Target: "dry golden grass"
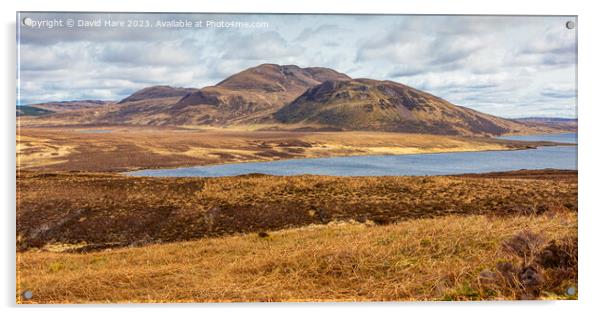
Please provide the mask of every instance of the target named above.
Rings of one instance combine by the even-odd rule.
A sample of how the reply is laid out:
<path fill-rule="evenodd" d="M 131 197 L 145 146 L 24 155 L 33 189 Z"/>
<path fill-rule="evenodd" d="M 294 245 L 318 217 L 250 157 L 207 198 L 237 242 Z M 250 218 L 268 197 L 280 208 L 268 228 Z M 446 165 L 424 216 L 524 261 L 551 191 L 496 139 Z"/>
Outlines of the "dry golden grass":
<path fill-rule="evenodd" d="M 195 129 L 156 127 L 151 128 L 128 126 L 98 126 L 96 127 L 40 128 L 23 127 L 19 129 L 17 140 L 17 168 L 51 171 L 125 171 L 137 169 L 173 167 L 298 158 L 361 155 L 403 154 L 424 153 L 520 149 L 534 146 L 538 144 L 482 138 L 468 138 L 447 136 L 374 132 L 309 132 L 244 130 L 240 128 L 222 129 L 213 128 Z M 109 129 L 110 133 L 86 133 L 90 130 Z"/>
<path fill-rule="evenodd" d="M 418 219 L 385 226 L 365 224 L 333 222 L 328 225 L 314 225 L 303 228 L 256 234 L 203 239 L 198 241 L 146 246 L 85 254 L 73 254 L 30 251 L 18 254 L 17 299 L 19 303 L 153 302 L 296 301 L 466 300 L 536 298 L 577 298 L 564 294 L 568 286 L 577 286 L 576 262 L 551 264 L 527 262 L 516 252 L 507 251 L 508 245 L 523 245 L 516 241 L 517 236 L 537 236 L 537 243 L 529 239 L 526 245 L 540 258 L 552 241 L 560 244 L 577 238 L 577 216 L 573 211 L 540 216 L 491 217 L 478 215 L 441 217 L 433 219 Z M 539 283 L 533 289 L 523 277 L 525 268 L 531 269 Z M 31 290 L 34 299 L 24 302 L 18 293 Z M 508 277 L 509 266 L 519 270 Z"/>
<path fill-rule="evenodd" d="M 17 141 L 17 165 L 24 166 L 28 166 L 32 168 L 48 166 L 48 165 L 67 162 L 67 161 L 64 157 L 71 154 L 74 146 L 53 144 L 53 140 L 36 137 L 30 137 L 21 135 L 17 135 L 16 139 Z"/>

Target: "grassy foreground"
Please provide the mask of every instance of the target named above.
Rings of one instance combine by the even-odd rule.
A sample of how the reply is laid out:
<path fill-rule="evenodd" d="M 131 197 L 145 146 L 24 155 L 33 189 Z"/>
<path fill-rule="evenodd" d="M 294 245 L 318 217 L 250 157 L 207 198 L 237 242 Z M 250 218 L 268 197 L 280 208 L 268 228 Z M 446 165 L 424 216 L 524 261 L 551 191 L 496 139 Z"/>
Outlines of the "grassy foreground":
<path fill-rule="evenodd" d="M 349 222 L 337 222 L 260 234 L 208 238 L 197 241 L 153 245 L 84 254 L 75 254 L 29 251 L 18 254 L 17 293 L 30 289 L 34 299 L 25 302 L 18 296 L 18 303 L 152 302 L 269 301 L 455 300 L 577 298 L 566 294 L 568 287 L 577 287 L 577 216 L 575 212 L 565 211 L 542 215 L 516 216 L 453 215 L 429 219 L 418 219 L 382 226 Z"/>
<path fill-rule="evenodd" d="M 574 299 L 566 293 L 570 287 L 577 288 L 577 171 L 559 170 L 525 170 L 510 172 L 455 176 L 409 177 L 377 177 L 279 176 L 255 175 L 213 178 L 153 178 L 133 177 L 104 173 L 19 171 L 17 179 L 17 299 L 18 303 L 289 301 L 549 299 Z M 23 301 L 20 293 L 32 290 L 33 300 Z"/>

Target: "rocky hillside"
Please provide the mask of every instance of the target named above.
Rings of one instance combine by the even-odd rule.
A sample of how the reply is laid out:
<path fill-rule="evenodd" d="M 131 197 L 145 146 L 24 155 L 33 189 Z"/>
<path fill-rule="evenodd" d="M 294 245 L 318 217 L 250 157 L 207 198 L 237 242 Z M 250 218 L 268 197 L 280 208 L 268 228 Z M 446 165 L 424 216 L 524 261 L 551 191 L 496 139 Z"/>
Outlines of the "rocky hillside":
<path fill-rule="evenodd" d="M 365 79 L 338 81 L 327 81 L 308 90 L 298 98 L 275 113 L 274 117 L 280 122 L 286 124 L 316 125 L 337 128 L 344 130 L 369 130 L 454 135 L 481 136 L 523 132 L 536 128 L 515 121 L 504 119 L 452 104 L 444 99 L 396 82 Z"/>

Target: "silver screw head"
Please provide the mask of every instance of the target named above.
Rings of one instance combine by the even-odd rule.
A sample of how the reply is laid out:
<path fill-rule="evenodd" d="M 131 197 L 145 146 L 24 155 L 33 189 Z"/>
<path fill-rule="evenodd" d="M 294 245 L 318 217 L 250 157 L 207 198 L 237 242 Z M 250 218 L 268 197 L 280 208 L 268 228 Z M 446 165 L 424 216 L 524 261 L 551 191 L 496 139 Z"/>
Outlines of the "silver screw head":
<path fill-rule="evenodd" d="M 23 25 L 30 27 L 32 26 L 33 22 L 33 20 L 31 18 L 27 17 L 22 20 Z"/>
<path fill-rule="evenodd" d="M 568 288 L 566 292 L 568 294 L 566 295 L 572 296 L 576 294 L 576 290 L 574 286 L 573 288 L 572 286 Z"/>
<path fill-rule="evenodd" d="M 27 290 L 23 292 L 22 295 L 24 299 L 28 300 L 32 299 L 33 295 L 33 293 L 29 290 Z"/>
<path fill-rule="evenodd" d="M 574 29 L 575 27 L 575 22 L 571 20 L 569 21 L 567 21 L 565 25 L 567 29 Z"/>

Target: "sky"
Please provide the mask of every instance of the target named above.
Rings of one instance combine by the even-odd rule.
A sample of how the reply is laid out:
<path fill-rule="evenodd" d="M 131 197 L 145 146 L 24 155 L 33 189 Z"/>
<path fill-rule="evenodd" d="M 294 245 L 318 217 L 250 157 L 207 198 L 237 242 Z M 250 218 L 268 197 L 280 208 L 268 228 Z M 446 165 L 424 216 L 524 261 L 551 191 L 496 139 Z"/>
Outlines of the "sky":
<path fill-rule="evenodd" d="M 568 20 L 576 21 L 576 17 L 544 16 L 424 16 L 374 15 L 278 15 L 71 13 L 19 13 L 17 23 L 18 65 L 18 104 L 87 99 L 119 100 L 144 87 L 159 85 L 200 88 L 213 85 L 235 73 L 263 63 L 294 64 L 303 67 L 329 67 L 352 77 L 396 81 L 436 95 L 456 104 L 503 117 L 576 117 L 577 27 L 570 29 L 565 26 Z M 173 22 L 189 22 L 189 25 L 174 25 Z"/>

